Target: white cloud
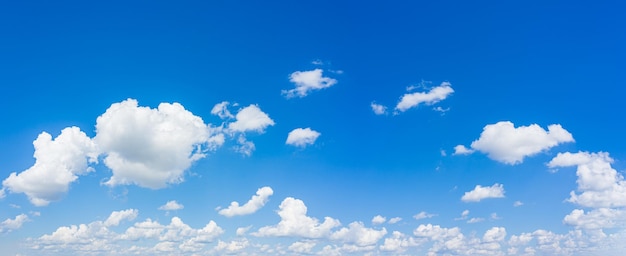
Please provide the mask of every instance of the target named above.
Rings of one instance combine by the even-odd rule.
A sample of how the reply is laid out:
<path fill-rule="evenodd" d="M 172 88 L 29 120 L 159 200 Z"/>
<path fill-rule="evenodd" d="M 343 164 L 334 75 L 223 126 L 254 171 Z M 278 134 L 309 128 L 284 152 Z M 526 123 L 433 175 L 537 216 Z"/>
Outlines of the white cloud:
<path fill-rule="evenodd" d="M 220 103 L 215 104 L 211 111 L 211 114 L 219 116 L 222 119 L 227 119 L 234 118 L 234 117 L 228 109 L 228 107 L 230 104 L 228 101 L 224 101 Z"/>
<path fill-rule="evenodd" d="M 162 210 L 169 211 L 179 210 L 184 208 L 184 205 L 180 204 L 175 200 L 171 200 L 173 201 L 169 201 L 165 204 L 159 207 L 158 210 Z"/>
<path fill-rule="evenodd" d="M 492 228 L 486 231 L 483 237 L 483 241 L 486 242 L 499 242 L 504 241 L 504 240 L 506 236 L 506 229 L 503 227 L 492 227 Z"/>
<path fill-rule="evenodd" d="M 288 248 L 290 251 L 301 254 L 310 254 L 314 246 L 315 248 L 316 243 L 311 241 L 299 241 L 292 243 Z"/>
<path fill-rule="evenodd" d="M 240 110 L 239 110 L 235 117 L 236 120 L 228 125 L 228 129 L 234 132 L 247 132 L 252 131 L 260 133 L 264 133 L 265 129 L 269 126 L 275 125 L 275 122 L 264 112 L 256 105 L 252 104 Z"/>
<path fill-rule="evenodd" d="M 29 217 L 25 214 L 16 215 L 13 219 L 9 218 L 0 223 L 0 234 L 3 233 L 8 232 L 19 229 L 24 223 L 30 221 Z"/>
<path fill-rule="evenodd" d="M 568 201 L 578 204 L 585 207 L 601 208 L 616 207 L 622 207 L 626 206 L 626 182 L 623 176 L 616 171 L 611 165 L 613 161 L 609 154 L 604 152 L 594 153 L 583 152 L 573 153 L 568 152 L 564 153 L 560 153 L 547 164 L 551 168 L 560 167 L 577 166 L 577 181 L 579 193 L 571 192 Z"/>
<path fill-rule="evenodd" d="M 403 219 L 400 217 L 394 217 L 390 219 L 389 219 L 388 223 L 390 224 L 394 224 L 397 223 Z"/>
<path fill-rule="evenodd" d="M 240 135 L 237 141 L 238 145 L 234 147 L 235 152 L 237 152 L 249 157 L 255 149 L 255 145 L 252 141 L 248 141 L 244 135 Z"/>
<path fill-rule="evenodd" d="M 523 202 L 519 201 L 515 201 L 513 205 L 514 207 L 518 207 L 523 205 Z"/>
<path fill-rule="evenodd" d="M 429 218 L 431 218 L 437 215 L 435 214 L 428 213 L 424 211 L 422 211 L 412 217 L 417 220 Z"/>
<path fill-rule="evenodd" d="M 221 209 L 218 213 L 227 217 L 231 217 L 241 215 L 248 215 L 253 213 L 257 211 L 265 205 L 269 199 L 269 197 L 273 194 L 273 190 L 269 187 L 266 186 L 258 189 L 256 193 L 247 203 L 242 206 L 240 206 L 238 202 L 234 201 L 230 203 L 229 208 Z"/>
<path fill-rule="evenodd" d="M 329 217 L 325 217 L 324 222 L 320 223 L 317 219 L 306 216 L 307 208 L 302 200 L 287 197 L 279 206 L 278 214 L 282 220 L 277 225 L 261 227 L 257 232 L 252 234 L 256 236 L 294 236 L 308 238 L 319 238 L 329 236 L 331 229 L 340 225 L 339 221 Z"/>
<path fill-rule="evenodd" d="M 214 249 L 216 252 L 222 252 L 226 254 L 236 254 L 249 246 L 249 242 L 246 238 L 239 240 L 234 240 L 229 242 L 225 242 L 220 240 L 216 246 L 215 245 Z"/>
<path fill-rule="evenodd" d="M 434 104 L 445 99 L 454 92 L 449 82 L 443 82 L 438 86 L 433 88 L 427 92 L 422 92 L 408 93 L 402 96 L 400 100 L 395 109 L 401 112 L 403 112 L 409 109 L 417 106 L 422 103 L 429 105 Z"/>
<path fill-rule="evenodd" d="M 387 107 L 376 103 L 375 102 L 371 102 L 370 106 L 371 106 L 373 112 L 377 115 L 382 115 L 387 114 Z"/>
<path fill-rule="evenodd" d="M 385 221 L 386 223 L 386 218 L 380 215 L 376 215 L 378 216 L 373 217 L 371 221 L 372 223 L 376 225 L 383 224 Z"/>
<path fill-rule="evenodd" d="M 282 93 L 287 98 L 299 97 L 303 97 L 307 96 L 309 92 L 314 90 L 318 90 L 330 87 L 337 83 L 337 80 L 332 78 L 327 77 L 323 77 L 323 71 L 320 69 L 315 69 L 310 71 L 299 71 L 293 72 L 290 76 L 290 82 L 295 83 L 295 88 L 290 90 L 283 90 Z"/>
<path fill-rule="evenodd" d="M 310 128 L 297 128 L 289 132 L 286 142 L 287 145 L 291 145 L 299 147 L 306 147 L 307 145 L 311 145 L 315 143 L 316 139 L 322 134 L 318 132 L 310 129 Z"/>
<path fill-rule="evenodd" d="M 0 189 L 0 199 L 1 199 L 5 197 L 5 188 L 1 188 L 3 189 Z"/>
<path fill-rule="evenodd" d="M 468 220 L 467 223 L 471 224 L 476 223 L 483 222 L 484 220 L 484 218 L 472 218 Z"/>
<path fill-rule="evenodd" d="M 573 226 L 577 228 L 590 229 L 598 229 L 622 227 L 626 226 L 626 210 L 620 209 L 603 208 L 599 208 L 586 212 L 581 209 L 575 209 L 569 214 L 565 216 L 563 221 L 565 224 Z"/>
<path fill-rule="evenodd" d="M 454 147 L 455 153 L 454 151 L 453 155 L 466 155 L 470 154 L 474 152 L 474 150 L 466 148 L 464 145 L 458 145 Z"/>
<path fill-rule="evenodd" d="M 408 236 L 402 233 L 397 231 L 393 231 L 391 238 L 385 238 L 384 243 L 379 248 L 383 251 L 387 251 L 397 253 L 402 253 L 406 251 L 408 247 L 412 247 L 420 245 L 421 241 L 412 237 L 408 237 Z"/>
<path fill-rule="evenodd" d="M 246 227 L 240 227 L 236 229 L 236 235 L 238 236 L 242 236 L 246 234 L 251 228 L 253 226 L 248 226 Z"/>
<path fill-rule="evenodd" d="M 133 220 L 137 217 L 138 213 L 138 210 L 134 209 L 126 209 L 128 210 L 116 211 L 112 212 L 105 222 L 104 223 L 105 226 L 118 226 L 119 224 L 122 220 Z"/>
<path fill-rule="evenodd" d="M 462 196 L 461 200 L 465 202 L 478 202 L 484 199 L 491 198 L 503 198 L 505 192 L 502 184 L 495 183 L 495 184 L 491 186 L 485 187 L 478 185 L 471 191 L 467 192 Z"/>
<path fill-rule="evenodd" d="M 521 163 L 525 157 L 531 156 L 551 148 L 565 142 L 574 142 L 572 135 L 558 124 L 549 125 L 547 131 L 536 124 L 526 126 L 514 127 L 514 123 L 507 121 L 502 121 L 495 124 L 485 125 L 479 139 L 472 142 L 471 148 L 487 154 L 489 158 L 504 163 L 512 165 Z"/>
<path fill-rule="evenodd" d="M 371 228 L 366 228 L 362 222 L 351 222 L 348 227 L 344 227 L 337 231 L 331 234 L 330 238 L 335 240 L 339 240 L 346 243 L 354 244 L 360 246 L 365 246 L 374 245 L 383 237 L 388 233 L 384 227 L 380 230 L 376 230 Z"/>
<path fill-rule="evenodd" d="M 52 201 L 59 200 L 68 190 L 70 184 L 78 179 L 78 175 L 82 175 L 93 171 L 93 168 L 88 167 L 88 162 L 97 162 L 97 153 L 96 146 L 89 137 L 77 127 L 70 127 L 62 130 L 61 134 L 53 140 L 51 135 L 43 131 L 33 143 L 35 150 L 34 154 L 35 164 L 28 169 L 18 174 L 12 173 L 1 184 L 12 193 L 25 193 L 31 203 L 37 206 L 43 206 L 47 205 Z"/>
<path fill-rule="evenodd" d="M 138 101 L 131 99 L 118 103 L 112 104 L 103 115 L 97 118 L 96 130 L 97 134 L 94 140 L 102 152 L 106 155 L 104 162 L 112 170 L 113 176 L 103 184 L 111 186 L 131 184 L 153 189 L 165 188 L 168 184 L 175 184 L 183 181 L 184 171 L 190 167 L 193 162 L 204 157 L 204 153 L 200 146 L 210 141 L 212 135 L 208 126 L 204 124 L 201 118 L 194 115 L 178 103 L 161 103 L 156 110 L 146 107 L 138 107 Z"/>

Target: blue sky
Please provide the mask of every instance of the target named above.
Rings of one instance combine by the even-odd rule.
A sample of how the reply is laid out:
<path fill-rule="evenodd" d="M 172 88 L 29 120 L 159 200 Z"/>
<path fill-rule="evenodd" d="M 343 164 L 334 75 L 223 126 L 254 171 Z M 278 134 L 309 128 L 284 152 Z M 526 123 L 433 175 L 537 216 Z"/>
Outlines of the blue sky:
<path fill-rule="evenodd" d="M 0 83 L 2 90 L 0 140 L 0 246 L 7 255 L 315 255 L 620 255 L 626 234 L 626 193 L 622 79 L 626 54 L 626 6 L 615 1 L 594 4 L 581 1 L 486 2 L 479 4 L 456 1 L 371 3 L 305 2 L 183 1 L 110 1 L 103 3 L 76 1 L 16 1 L 0 3 Z"/>

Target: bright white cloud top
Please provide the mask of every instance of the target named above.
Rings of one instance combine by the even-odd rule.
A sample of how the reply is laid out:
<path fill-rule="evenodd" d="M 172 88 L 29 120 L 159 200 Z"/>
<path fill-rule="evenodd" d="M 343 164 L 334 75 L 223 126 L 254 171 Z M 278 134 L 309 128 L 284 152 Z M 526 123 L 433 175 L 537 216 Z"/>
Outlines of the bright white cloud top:
<path fill-rule="evenodd" d="M 486 154 L 491 159 L 504 163 L 512 165 L 522 163 L 525 157 L 532 156 L 556 146 L 562 143 L 570 142 L 574 142 L 573 135 L 558 124 L 549 125 L 547 131 L 536 124 L 525 126 L 515 127 L 513 123 L 509 121 L 502 121 L 497 123 L 486 125 L 478 139 L 472 142 L 470 150 L 461 145 L 455 146 L 455 154 L 468 154 L 476 150 Z"/>
<path fill-rule="evenodd" d="M 268 201 L 270 196 L 273 195 L 273 191 L 271 187 L 266 186 L 258 189 L 256 193 L 248 202 L 240 206 L 239 202 L 233 201 L 227 208 L 219 210 L 219 214 L 228 217 L 243 215 L 248 215 L 253 213 L 257 211 L 263 207 Z"/>
<path fill-rule="evenodd" d="M 270 118 L 268 114 L 264 112 L 256 105 L 250 105 L 246 107 L 239 110 L 235 117 L 236 121 L 229 124 L 228 126 L 229 130 L 236 132 L 249 132 L 251 131 L 260 133 L 264 133 L 267 127 L 275 125 L 275 122 Z"/>
<path fill-rule="evenodd" d="M 12 193 L 23 193 L 27 195 L 30 202 L 37 206 L 43 206 L 47 205 L 52 201 L 59 200 L 68 190 L 70 184 L 78 179 L 78 175 L 83 175 L 94 170 L 88 166 L 88 162 L 97 162 L 96 146 L 86 134 L 76 127 L 71 127 L 62 130 L 61 134 L 53 140 L 51 135 L 45 132 L 41 133 L 33 143 L 35 149 L 34 158 L 36 159 L 34 165 L 28 169 L 18 174 L 12 173 L 1 184 Z"/>
<path fill-rule="evenodd" d="M 111 186 L 135 184 L 139 186 L 154 189 L 164 188 L 169 184 L 176 184 L 184 181 L 184 172 L 197 160 L 205 157 L 204 151 L 198 148 L 209 141 L 212 135 L 210 129 L 201 118 L 188 111 L 180 104 L 161 103 L 156 110 L 148 107 L 139 107 L 136 100 L 130 99 L 119 103 L 112 104 L 102 116 L 98 117 L 96 127 L 97 134 L 94 139 L 100 151 L 105 155 L 104 162 L 112 171 L 114 175 L 103 184 Z"/>
<path fill-rule="evenodd" d="M 313 145 L 317 139 L 320 135 L 322 134 L 310 128 L 297 128 L 289 132 L 287 139 L 285 143 L 288 145 L 299 147 L 305 147 L 308 145 Z"/>
<path fill-rule="evenodd" d="M 474 189 L 466 193 L 462 196 L 461 200 L 465 202 L 478 202 L 484 199 L 493 198 L 503 198 L 505 193 L 503 185 L 496 183 L 495 185 L 489 186 L 484 187 L 480 185 L 476 185 Z"/>
<path fill-rule="evenodd" d="M 405 112 L 407 110 L 411 108 L 416 107 L 421 104 L 431 105 L 441 101 L 445 99 L 454 92 L 449 82 L 442 82 L 440 85 L 431 89 L 427 92 L 417 92 L 404 94 L 396 106 L 395 109 L 401 112 Z"/>
<path fill-rule="evenodd" d="M 337 220 L 326 216 L 321 224 L 318 219 L 307 216 L 307 208 L 302 200 L 288 197 L 280 204 L 278 212 L 277 212 L 281 219 L 278 225 L 261 227 L 257 232 L 252 234 L 256 236 L 290 236 L 306 238 L 317 238 L 326 237 L 331 234 L 331 229 L 339 226 L 340 222 Z"/>
<path fill-rule="evenodd" d="M 312 91 L 319 90 L 330 87 L 336 84 L 338 80 L 328 77 L 323 77 L 323 69 L 316 69 L 308 71 L 296 71 L 291 74 L 289 78 L 290 82 L 295 83 L 295 88 L 288 90 L 283 90 L 282 93 L 287 98 L 300 97 L 304 97 L 308 95 Z"/>

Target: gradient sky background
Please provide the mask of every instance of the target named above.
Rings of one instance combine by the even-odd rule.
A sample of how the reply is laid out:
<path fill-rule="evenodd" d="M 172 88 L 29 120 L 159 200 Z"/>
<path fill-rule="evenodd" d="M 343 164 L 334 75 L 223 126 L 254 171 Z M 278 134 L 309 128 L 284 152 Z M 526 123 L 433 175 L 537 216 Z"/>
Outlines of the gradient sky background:
<path fill-rule="evenodd" d="M 0 85 L 2 89 L 0 139 L 0 246 L 2 255 L 226 255 L 404 255 L 617 255 L 626 250 L 626 182 L 622 176 L 626 166 L 623 78 L 626 53 L 626 5 L 616 0 L 592 4 L 585 1 L 522 2 L 490 1 L 479 4 L 460 1 L 360 3 L 313 1 L 246 2 L 242 1 L 105 1 L 5 1 L 0 4 Z"/>

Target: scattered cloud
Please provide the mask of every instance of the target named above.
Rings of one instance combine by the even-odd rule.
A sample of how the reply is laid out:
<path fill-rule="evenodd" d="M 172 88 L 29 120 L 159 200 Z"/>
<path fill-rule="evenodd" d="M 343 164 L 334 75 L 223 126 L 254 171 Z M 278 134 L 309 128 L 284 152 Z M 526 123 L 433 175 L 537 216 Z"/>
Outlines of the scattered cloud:
<path fill-rule="evenodd" d="M 216 115 L 222 119 L 230 119 L 234 118 L 234 117 L 228 109 L 228 106 L 231 104 L 227 101 L 224 101 L 220 103 L 215 104 L 211 111 L 211 114 Z"/>
<path fill-rule="evenodd" d="M 236 121 L 229 123 L 228 127 L 230 131 L 237 132 L 247 132 L 252 131 L 260 133 L 264 133 L 267 127 L 275 125 L 275 123 L 269 116 L 269 115 L 262 111 L 257 105 L 251 104 L 249 106 L 239 110 L 235 117 Z"/>
<path fill-rule="evenodd" d="M 238 145 L 234 146 L 235 153 L 236 152 L 237 152 L 249 157 L 255 149 L 255 145 L 252 141 L 248 141 L 244 135 L 243 134 L 238 137 L 237 142 Z"/>
<path fill-rule="evenodd" d="M 184 208 L 184 205 L 180 204 L 175 200 L 171 200 L 173 201 L 169 201 L 165 204 L 159 207 L 158 210 L 171 211 L 179 210 Z"/>
<path fill-rule="evenodd" d="M 313 145 L 317 139 L 320 135 L 322 134 L 309 128 L 297 128 L 289 132 L 286 142 L 287 145 L 292 145 L 298 147 L 305 147 L 308 145 Z"/>
<path fill-rule="evenodd" d="M 390 224 L 394 224 L 397 223 L 403 219 L 400 217 L 394 217 L 390 219 L 389 219 L 388 223 Z"/>
<path fill-rule="evenodd" d="M 468 220 L 467 223 L 471 224 L 476 223 L 483 222 L 484 220 L 484 218 L 472 218 Z"/>
<path fill-rule="evenodd" d="M 417 220 L 419 220 L 424 219 L 431 218 L 436 216 L 436 214 L 426 213 L 428 212 L 422 211 L 412 217 Z"/>
<path fill-rule="evenodd" d="M 409 109 L 417 106 L 423 103 L 427 105 L 431 105 L 436 103 L 445 99 L 454 92 L 449 82 L 443 82 L 438 86 L 433 88 L 427 92 L 420 92 L 408 93 L 402 96 L 399 102 L 395 108 L 397 111 L 404 112 Z"/>
<path fill-rule="evenodd" d="M 378 104 L 374 102 L 371 102 L 370 105 L 372 109 L 373 112 L 377 115 L 382 115 L 387 114 L 387 107 L 383 105 Z"/>
<path fill-rule="evenodd" d="M 468 210 L 464 210 L 461 214 L 461 216 L 457 218 L 453 219 L 456 220 L 464 220 L 468 218 L 470 211 Z"/>
<path fill-rule="evenodd" d="M 160 103 L 157 109 L 146 107 L 139 107 L 137 100 L 129 99 L 122 102 L 112 104 L 103 115 L 97 118 L 96 130 L 97 134 L 94 140 L 101 151 L 106 155 L 103 162 L 112 170 L 113 176 L 103 184 L 111 186 L 135 184 L 141 187 L 156 189 L 164 188 L 169 184 L 176 184 L 184 181 L 184 171 L 190 167 L 192 163 L 206 156 L 200 146 L 207 144 L 212 136 L 210 127 L 206 125 L 200 117 L 194 115 L 178 103 Z"/>
<path fill-rule="evenodd" d="M 371 221 L 373 223 L 371 224 L 377 225 L 382 224 L 386 222 L 386 218 L 380 215 L 376 215 L 378 216 L 373 217 Z"/>
<path fill-rule="evenodd" d="M 319 90 L 330 87 L 336 84 L 338 80 L 328 77 L 323 77 L 323 69 L 315 69 L 310 71 L 299 71 L 293 72 L 290 76 L 290 82 L 295 83 L 295 88 L 290 90 L 283 90 L 282 93 L 287 98 L 299 97 L 303 97 L 307 96 L 310 91 Z"/>
<path fill-rule="evenodd" d="M 466 148 L 464 145 L 458 145 L 454 147 L 455 153 L 454 151 L 453 155 L 466 155 L 471 154 L 475 151 L 474 150 Z"/>
<path fill-rule="evenodd" d="M 253 226 L 247 226 L 245 227 L 240 227 L 236 229 L 236 232 L 237 236 L 242 236 L 246 234 L 252 227 Z"/>
<path fill-rule="evenodd" d="M 353 222 L 348 225 L 348 227 L 344 227 L 337 231 L 333 233 L 330 237 L 332 239 L 341 241 L 345 243 L 354 244 L 358 246 L 366 246 L 375 245 L 380 239 L 384 237 L 387 233 L 386 229 L 377 230 L 370 228 L 366 228 L 362 222 Z"/>
<path fill-rule="evenodd" d="M 138 210 L 134 209 L 126 209 L 128 210 L 116 211 L 112 212 L 105 222 L 104 221 L 104 226 L 118 226 L 119 224 L 122 220 L 126 220 L 130 221 L 135 219 L 136 218 L 138 214 Z"/>
<path fill-rule="evenodd" d="M 30 221 L 29 217 L 25 214 L 20 214 L 11 219 L 12 218 L 9 218 L 5 220 L 0 223 L 0 234 L 9 232 L 15 230 L 19 229 L 24 223 Z"/>
<path fill-rule="evenodd" d="M 293 243 L 287 248 L 291 251 L 295 253 L 302 254 L 311 254 L 311 250 L 316 246 L 316 243 L 312 241 L 297 241 Z"/>
<path fill-rule="evenodd" d="M 402 253 L 406 251 L 410 247 L 414 247 L 419 245 L 424 242 L 412 237 L 410 237 L 398 231 L 393 231 L 391 238 L 385 238 L 383 245 L 379 246 L 380 250 L 390 252 L 398 253 Z"/>
<path fill-rule="evenodd" d="M 282 220 L 277 225 L 261 227 L 258 231 L 252 234 L 256 236 L 291 236 L 307 238 L 314 238 L 327 237 L 330 233 L 332 228 L 334 228 L 340 225 L 339 221 L 329 217 L 325 217 L 324 222 L 320 223 L 317 219 L 307 216 L 306 217 L 307 209 L 303 201 L 288 196 L 279 206 L 278 214 Z"/>
<path fill-rule="evenodd" d="M 218 213 L 223 216 L 230 217 L 244 215 L 248 215 L 254 213 L 260 209 L 266 204 L 273 192 L 272 188 L 267 186 L 258 189 L 256 193 L 248 202 L 241 206 L 240 206 L 238 202 L 234 201 L 225 209 L 221 209 Z"/>
<path fill-rule="evenodd" d="M 626 227 L 626 210 L 622 209 L 602 208 L 598 208 L 586 212 L 581 209 L 575 209 L 569 214 L 564 217 L 563 223 L 573 226 L 577 228 L 588 229 L 601 229 L 622 227 Z"/>
<path fill-rule="evenodd" d="M 481 185 L 477 185 L 472 191 L 467 192 L 462 196 L 461 200 L 465 202 L 478 202 L 484 199 L 493 198 L 503 198 L 505 192 L 502 184 L 495 183 L 494 185 L 486 187 L 482 187 Z"/>
<path fill-rule="evenodd" d="M 26 194 L 30 202 L 36 206 L 46 206 L 52 201 L 59 200 L 69 189 L 69 185 L 77 180 L 79 175 L 83 175 L 95 170 L 88 166 L 88 162 L 97 162 L 97 151 L 96 146 L 89 137 L 77 127 L 70 127 L 62 130 L 60 135 L 53 139 L 51 135 L 43 131 L 33 143 L 35 150 L 34 154 L 35 164 L 28 169 L 23 171 L 18 174 L 14 172 L 9 175 L 2 183 L 3 187 L 2 192 L 5 188 L 12 193 L 22 193 Z M 4 197 L 4 192 L 1 193 Z"/>
<path fill-rule="evenodd" d="M 513 204 L 514 207 L 518 207 L 524 205 L 524 203 L 520 201 L 515 201 Z"/>
<path fill-rule="evenodd" d="M 522 163 L 525 157 L 532 156 L 536 154 L 549 149 L 562 143 L 570 142 L 574 142 L 573 135 L 558 124 L 549 125 L 547 131 L 536 124 L 525 126 L 515 127 L 513 123 L 509 121 L 502 121 L 495 124 L 485 125 L 479 139 L 472 142 L 471 148 L 486 154 L 491 159 L 507 164 L 513 165 Z M 460 145 L 454 148 L 459 148 L 463 153 L 465 148 Z"/>
<path fill-rule="evenodd" d="M 578 191 L 581 193 L 571 192 L 568 201 L 586 207 L 600 208 L 619 207 L 626 207 L 626 182 L 623 176 L 616 171 L 611 165 L 613 159 L 605 152 L 592 153 L 586 152 L 571 153 L 568 152 L 564 153 L 560 153 L 547 164 L 549 168 L 562 167 L 577 166 L 577 177 Z"/>

